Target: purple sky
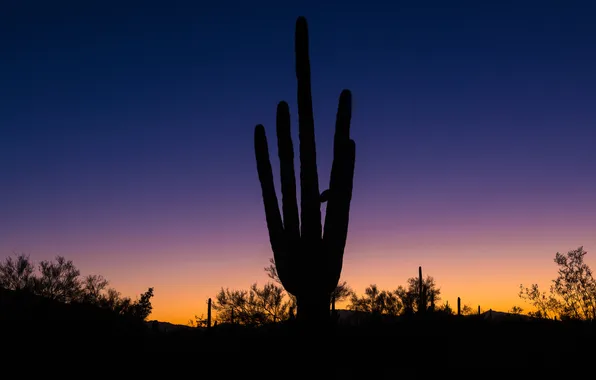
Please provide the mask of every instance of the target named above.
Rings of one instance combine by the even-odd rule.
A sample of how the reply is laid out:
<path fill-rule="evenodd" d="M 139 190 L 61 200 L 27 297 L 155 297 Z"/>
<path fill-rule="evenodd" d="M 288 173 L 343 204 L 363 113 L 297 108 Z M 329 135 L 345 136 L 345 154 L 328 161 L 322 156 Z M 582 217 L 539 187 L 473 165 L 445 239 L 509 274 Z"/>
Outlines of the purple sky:
<path fill-rule="evenodd" d="M 367 2 L 358 6 L 338 2 L 304 1 L 297 5 L 275 2 L 227 2 L 214 5 L 193 1 L 148 2 L 7 1 L 3 2 L 0 22 L 0 258 L 24 251 L 37 261 L 64 254 L 85 273 L 102 273 L 121 292 L 133 296 L 155 286 L 154 317 L 182 323 L 203 311 L 205 300 L 222 286 L 248 288 L 253 281 L 266 282 L 263 269 L 271 256 L 253 150 L 253 126 L 263 123 L 271 140 L 274 135 L 275 108 L 280 99 L 289 101 L 293 123 L 297 119 L 293 44 L 295 19 L 304 14 L 309 22 L 314 105 L 321 184 L 328 184 L 333 126 L 339 93 L 344 87 L 352 90 L 354 102 L 352 134 L 358 146 L 351 222 L 343 276 L 359 293 L 370 283 L 393 289 L 417 273 L 418 264 L 435 277 L 452 305 L 458 295 L 472 303 L 503 309 L 519 302 L 516 296 L 518 283 L 543 282 L 555 277 L 554 254 L 584 246 L 589 264 L 596 249 L 596 159 L 593 150 L 596 139 L 596 2 L 532 2 L 485 1 L 419 2 Z"/>

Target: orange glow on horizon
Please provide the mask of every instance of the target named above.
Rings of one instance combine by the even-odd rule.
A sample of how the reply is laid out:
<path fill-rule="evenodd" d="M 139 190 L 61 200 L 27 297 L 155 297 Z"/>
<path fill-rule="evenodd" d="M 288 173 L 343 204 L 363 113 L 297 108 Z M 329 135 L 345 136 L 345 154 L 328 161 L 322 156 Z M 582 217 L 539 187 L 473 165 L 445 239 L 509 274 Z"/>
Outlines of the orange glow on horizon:
<path fill-rule="evenodd" d="M 591 268 L 596 268 L 596 243 L 591 220 L 553 217 L 545 222 L 526 226 L 501 224 L 478 231 L 462 226 L 442 226 L 392 230 L 374 229 L 361 218 L 354 218 L 354 225 L 350 230 L 344 258 L 342 277 L 357 294 L 361 295 L 366 287 L 374 283 L 382 290 L 394 290 L 400 285 L 405 285 L 407 278 L 418 276 L 418 266 L 422 266 L 424 275 L 433 276 L 441 290 L 441 303 L 447 300 L 454 310 L 457 304 L 457 297 L 461 297 L 463 305 L 503 311 L 519 306 L 528 311 L 530 306 L 518 297 L 519 285 L 537 283 L 546 290 L 557 274 L 557 266 L 553 261 L 556 252 L 566 252 L 582 245 L 588 253 L 584 259 Z M 221 288 L 247 289 L 255 282 L 262 285 L 270 280 L 264 270 L 272 256 L 265 225 L 261 218 L 255 218 L 259 222 L 235 232 L 232 240 L 222 232 L 216 236 L 177 236 L 144 240 L 137 236 L 119 239 L 64 238 L 60 243 L 54 235 L 35 234 L 32 238 L 23 237 L 19 251 L 30 255 L 33 262 L 49 259 L 59 254 L 73 261 L 82 274 L 101 274 L 123 295 L 134 299 L 150 287 L 154 287 L 153 311 L 149 318 L 183 325 L 196 316 L 207 315 L 206 302 L 209 297 L 214 298 Z M 13 252 L 14 247 L 3 247 L 2 252 Z"/>
<path fill-rule="evenodd" d="M 453 310 L 457 310 L 457 297 L 461 297 L 462 306 L 469 305 L 475 312 L 479 304 L 483 311 L 491 309 L 499 311 L 508 311 L 514 306 L 522 307 L 525 314 L 533 308 L 518 297 L 519 285 L 528 286 L 532 283 L 538 283 L 543 290 L 547 290 L 551 280 L 555 279 L 557 272 L 556 264 L 552 262 L 555 252 L 550 253 L 538 252 L 531 257 L 518 255 L 506 259 L 498 259 L 492 254 L 486 259 L 465 257 L 460 254 L 451 258 L 437 257 L 433 259 L 417 260 L 410 257 L 401 258 L 399 255 L 386 257 L 380 252 L 366 260 L 354 258 L 347 252 L 342 277 L 358 295 L 363 295 L 365 287 L 375 283 L 381 290 L 394 290 L 400 285 L 405 285 L 407 278 L 417 276 L 418 265 L 422 265 L 424 276 L 429 275 L 433 277 L 441 291 L 441 300 L 438 305 L 448 301 Z M 176 286 L 169 279 L 155 285 L 154 309 L 149 318 L 179 324 L 185 324 L 196 316 L 207 315 L 207 300 L 210 296 L 213 300 L 221 287 L 233 289 L 247 289 L 254 281 L 261 285 L 270 281 L 263 269 L 267 264 L 269 255 L 262 253 L 262 260 L 246 260 L 228 263 L 227 275 L 218 280 L 216 275 L 208 269 L 200 270 L 191 266 L 181 270 L 173 266 L 159 270 L 164 275 L 176 275 Z M 596 264 L 590 254 L 590 247 L 596 248 L 594 240 L 590 245 L 583 245 L 587 251 L 586 262 L 593 268 Z M 346 308 L 347 302 L 337 304 L 337 308 Z M 224 264 L 213 264 L 212 271 L 217 267 L 223 268 Z M 199 282 L 204 285 L 195 288 L 191 284 Z"/>

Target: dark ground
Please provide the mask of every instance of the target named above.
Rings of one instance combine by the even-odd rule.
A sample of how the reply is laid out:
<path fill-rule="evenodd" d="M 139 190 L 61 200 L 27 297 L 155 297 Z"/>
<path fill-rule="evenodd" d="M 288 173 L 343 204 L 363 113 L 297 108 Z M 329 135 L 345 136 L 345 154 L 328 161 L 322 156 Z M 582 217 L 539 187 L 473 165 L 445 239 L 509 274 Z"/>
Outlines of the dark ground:
<path fill-rule="evenodd" d="M 360 378 L 400 378 L 404 376 L 424 377 L 435 373 L 439 376 L 466 376 L 461 370 L 483 369 L 491 371 L 475 372 L 473 376 L 512 376 L 534 377 L 562 373 L 567 377 L 576 372 L 593 372 L 596 355 L 594 323 L 577 323 L 543 320 L 488 321 L 478 316 L 465 317 L 451 316 L 416 318 L 399 318 L 392 321 L 372 322 L 359 326 L 336 326 L 327 330 L 310 329 L 306 331 L 290 323 L 254 328 L 223 324 L 210 329 L 186 329 L 169 332 L 156 331 L 148 323 L 130 320 L 83 306 L 56 305 L 39 300 L 16 303 L 0 293 L 0 343 L 2 364 L 51 362 L 51 371 L 57 371 L 56 365 L 101 371 L 114 367 L 112 372 L 119 373 L 118 363 L 128 363 L 126 369 L 138 371 L 136 378 L 146 370 L 153 378 L 167 367 L 170 374 L 188 368 L 203 377 L 220 378 L 243 378 L 252 373 L 261 378 Z M 29 370 L 38 370 L 44 367 L 32 365 Z"/>

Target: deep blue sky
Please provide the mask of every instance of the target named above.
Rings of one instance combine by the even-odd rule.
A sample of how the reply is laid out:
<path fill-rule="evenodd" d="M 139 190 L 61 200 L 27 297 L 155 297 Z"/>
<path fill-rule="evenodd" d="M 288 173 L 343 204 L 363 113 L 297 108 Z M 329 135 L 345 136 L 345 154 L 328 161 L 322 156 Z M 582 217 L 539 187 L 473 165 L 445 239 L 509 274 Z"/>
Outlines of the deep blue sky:
<path fill-rule="evenodd" d="M 252 142 L 254 125 L 264 123 L 273 148 L 276 102 L 286 99 L 296 120 L 293 38 L 296 16 L 305 15 L 309 23 L 314 104 L 322 183 L 327 183 L 334 117 L 340 90 L 350 88 L 354 97 L 353 136 L 358 145 L 351 237 L 360 236 L 360 246 L 390 246 L 395 235 L 428 236 L 438 234 L 487 234 L 534 223 L 548 223 L 562 231 L 577 231 L 576 225 L 593 228 L 596 187 L 594 143 L 596 139 L 596 1 L 400 1 L 333 2 L 161 1 L 2 1 L 0 11 L 0 252 L 7 255 L 15 249 L 46 257 L 60 253 L 91 262 L 93 255 L 114 256 L 142 254 L 150 258 L 200 251 L 205 256 L 238 255 L 229 251 L 264 250 L 263 257 L 269 255 Z"/>

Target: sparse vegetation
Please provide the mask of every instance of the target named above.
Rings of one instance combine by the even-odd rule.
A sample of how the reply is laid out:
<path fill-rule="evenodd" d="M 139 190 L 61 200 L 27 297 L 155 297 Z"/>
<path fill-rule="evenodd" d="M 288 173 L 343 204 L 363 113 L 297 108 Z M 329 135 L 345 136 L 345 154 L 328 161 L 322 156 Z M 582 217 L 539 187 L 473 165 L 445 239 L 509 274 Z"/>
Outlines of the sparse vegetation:
<path fill-rule="evenodd" d="M 564 254 L 557 252 L 553 261 L 558 265 L 558 276 L 553 280 L 548 292 L 540 290 L 538 284 L 533 284 L 528 287 L 520 286 L 519 297 L 532 305 L 536 309 L 528 314 L 538 318 L 552 319 L 556 317 L 563 320 L 596 320 L 596 283 L 591 270 L 584 261 L 584 257 L 587 253 L 581 246 L 575 250 L 571 250 Z"/>
<path fill-rule="evenodd" d="M 67 260 L 62 256 L 58 256 L 53 260 L 43 260 L 36 267 L 31 261 L 29 256 L 24 254 L 16 254 L 6 258 L 4 262 L 0 263 L 0 288 L 17 292 L 25 292 L 64 304 L 81 303 L 95 306 L 106 309 L 118 314 L 144 320 L 150 315 L 152 309 L 151 300 L 153 296 L 153 288 L 149 288 L 146 292 L 142 293 L 137 300 L 122 296 L 115 288 L 108 288 L 109 282 L 100 275 L 89 275 L 82 277 L 79 271 L 71 260 Z"/>
<path fill-rule="evenodd" d="M 272 283 L 267 283 L 261 289 L 256 283 L 251 286 L 249 290 L 233 290 L 222 288 L 215 298 L 215 301 L 212 306 L 217 313 L 217 319 L 220 324 L 223 323 L 238 324 L 252 326 L 261 326 L 265 324 L 274 323 L 287 319 L 289 315 L 290 305 L 291 301 L 286 299 L 284 289 Z"/>

